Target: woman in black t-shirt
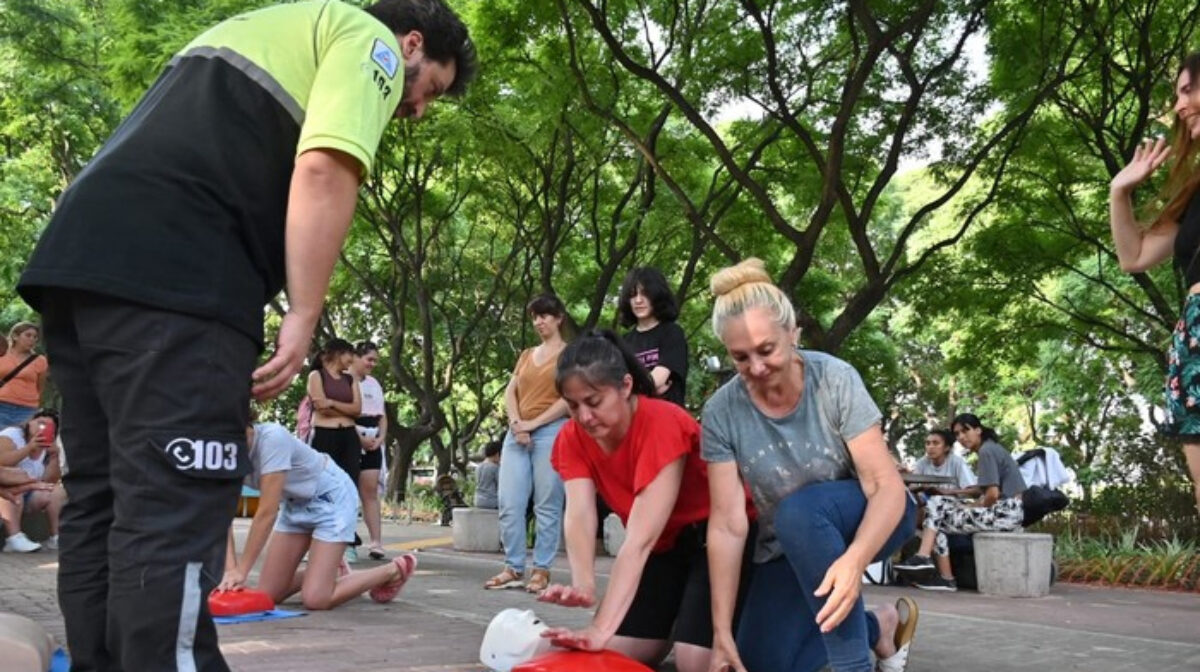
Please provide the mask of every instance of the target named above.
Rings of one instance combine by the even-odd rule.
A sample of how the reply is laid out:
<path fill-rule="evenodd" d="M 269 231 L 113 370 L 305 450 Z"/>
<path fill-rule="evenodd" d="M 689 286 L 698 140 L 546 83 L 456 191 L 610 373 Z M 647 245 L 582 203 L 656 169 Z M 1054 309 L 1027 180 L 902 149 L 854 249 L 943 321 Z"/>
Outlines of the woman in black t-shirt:
<path fill-rule="evenodd" d="M 1181 440 L 1194 487 L 1198 508 L 1200 504 L 1200 200 L 1197 196 L 1200 185 L 1200 172 L 1195 169 L 1200 140 L 1200 52 L 1191 52 L 1183 60 L 1176 74 L 1173 137 L 1169 144 L 1164 138 L 1146 141 L 1137 148 L 1130 163 L 1113 178 L 1110 184 L 1110 219 L 1116 252 L 1122 269 L 1130 273 L 1141 273 L 1173 256 L 1188 289 L 1168 354 L 1166 393 L 1169 416 L 1165 431 Z M 1132 192 L 1169 158 L 1173 159 L 1160 200 L 1166 204 L 1151 223 L 1143 226 L 1136 221 L 1132 204 Z"/>
<path fill-rule="evenodd" d="M 627 275 L 622 285 L 619 300 L 619 313 L 622 326 L 634 328 L 623 336 L 624 342 L 636 355 L 655 383 L 657 396 L 684 407 L 688 366 L 688 347 L 684 332 L 675 321 L 679 313 L 676 301 L 662 273 L 655 268 L 641 267 L 632 269 Z"/>

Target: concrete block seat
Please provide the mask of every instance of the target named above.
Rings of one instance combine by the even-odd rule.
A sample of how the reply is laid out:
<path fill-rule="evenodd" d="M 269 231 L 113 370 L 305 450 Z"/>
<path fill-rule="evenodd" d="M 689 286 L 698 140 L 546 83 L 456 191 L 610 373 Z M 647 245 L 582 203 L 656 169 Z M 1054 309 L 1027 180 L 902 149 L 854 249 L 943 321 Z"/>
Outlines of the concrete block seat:
<path fill-rule="evenodd" d="M 1053 538 L 1052 534 L 1016 532 L 981 532 L 973 535 L 975 567 L 979 593 L 1013 597 L 1041 597 L 1048 594 L 1053 572 Z"/>
<path fill-rule="evenodd" d="M 452 513 L 452 526 L 453 546 L 455 550 L 475 552 L 495 552 L 501 550 L 501 541 L 497 510 L 468 507 L 455 507 Z"/>

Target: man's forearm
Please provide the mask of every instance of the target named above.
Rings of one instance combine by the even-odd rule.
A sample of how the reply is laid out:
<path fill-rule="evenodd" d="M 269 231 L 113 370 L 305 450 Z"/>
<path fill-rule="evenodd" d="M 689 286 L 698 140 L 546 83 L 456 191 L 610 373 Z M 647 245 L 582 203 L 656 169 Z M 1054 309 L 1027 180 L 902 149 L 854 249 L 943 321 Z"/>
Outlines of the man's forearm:
<path fill-rule="evenodd" d="M 286 229 L 286 264 L 289 311 L 305 319 L 306 323 L 315 325 L 322 309 L 332 272 L 353 217 L 358 191 L 358 163 L 349 156 L 336 151 L 312 150 L 297 158 L 290 189 Z"/>

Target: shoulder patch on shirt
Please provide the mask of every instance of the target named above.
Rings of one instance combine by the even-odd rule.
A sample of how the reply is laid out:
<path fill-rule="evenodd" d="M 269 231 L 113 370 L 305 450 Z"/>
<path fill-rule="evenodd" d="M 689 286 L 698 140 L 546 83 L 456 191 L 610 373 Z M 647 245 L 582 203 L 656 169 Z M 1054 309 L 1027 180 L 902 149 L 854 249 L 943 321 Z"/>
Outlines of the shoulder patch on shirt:
<path fill-rule="evenodd" d="M 394 78 L 399 64 L 399 59 L 396 53 L 386 44 L 381 40 L 376 38 L 372 46 L 371 53 L 371 58 L 373 62 L 380 66 L 389 78 Z"/>

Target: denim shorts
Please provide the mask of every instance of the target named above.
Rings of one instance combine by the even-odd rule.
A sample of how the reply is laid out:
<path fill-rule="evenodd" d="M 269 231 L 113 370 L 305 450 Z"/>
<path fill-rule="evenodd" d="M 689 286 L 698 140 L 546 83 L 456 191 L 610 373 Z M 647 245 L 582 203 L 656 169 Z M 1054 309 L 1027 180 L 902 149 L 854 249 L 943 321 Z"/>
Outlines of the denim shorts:
<path fill-rule="evenodd" d="M 37 409 L 33 407 L 27 407 L 15 404 L 4 402 L 0 402 L 0 429 L 18 425 L 32 418 Z"/>
<path fill-rule="evenodd" d="M 311 534 L 313 539 L 328 543 L 353 543 L 357 524 L 357 490 L 347 474 L 331 460 L 327 460 L 316 489 L 317 493 L 312 499 L 284 498 L 274 528 L 277 532 L 297 534 Z"/>

